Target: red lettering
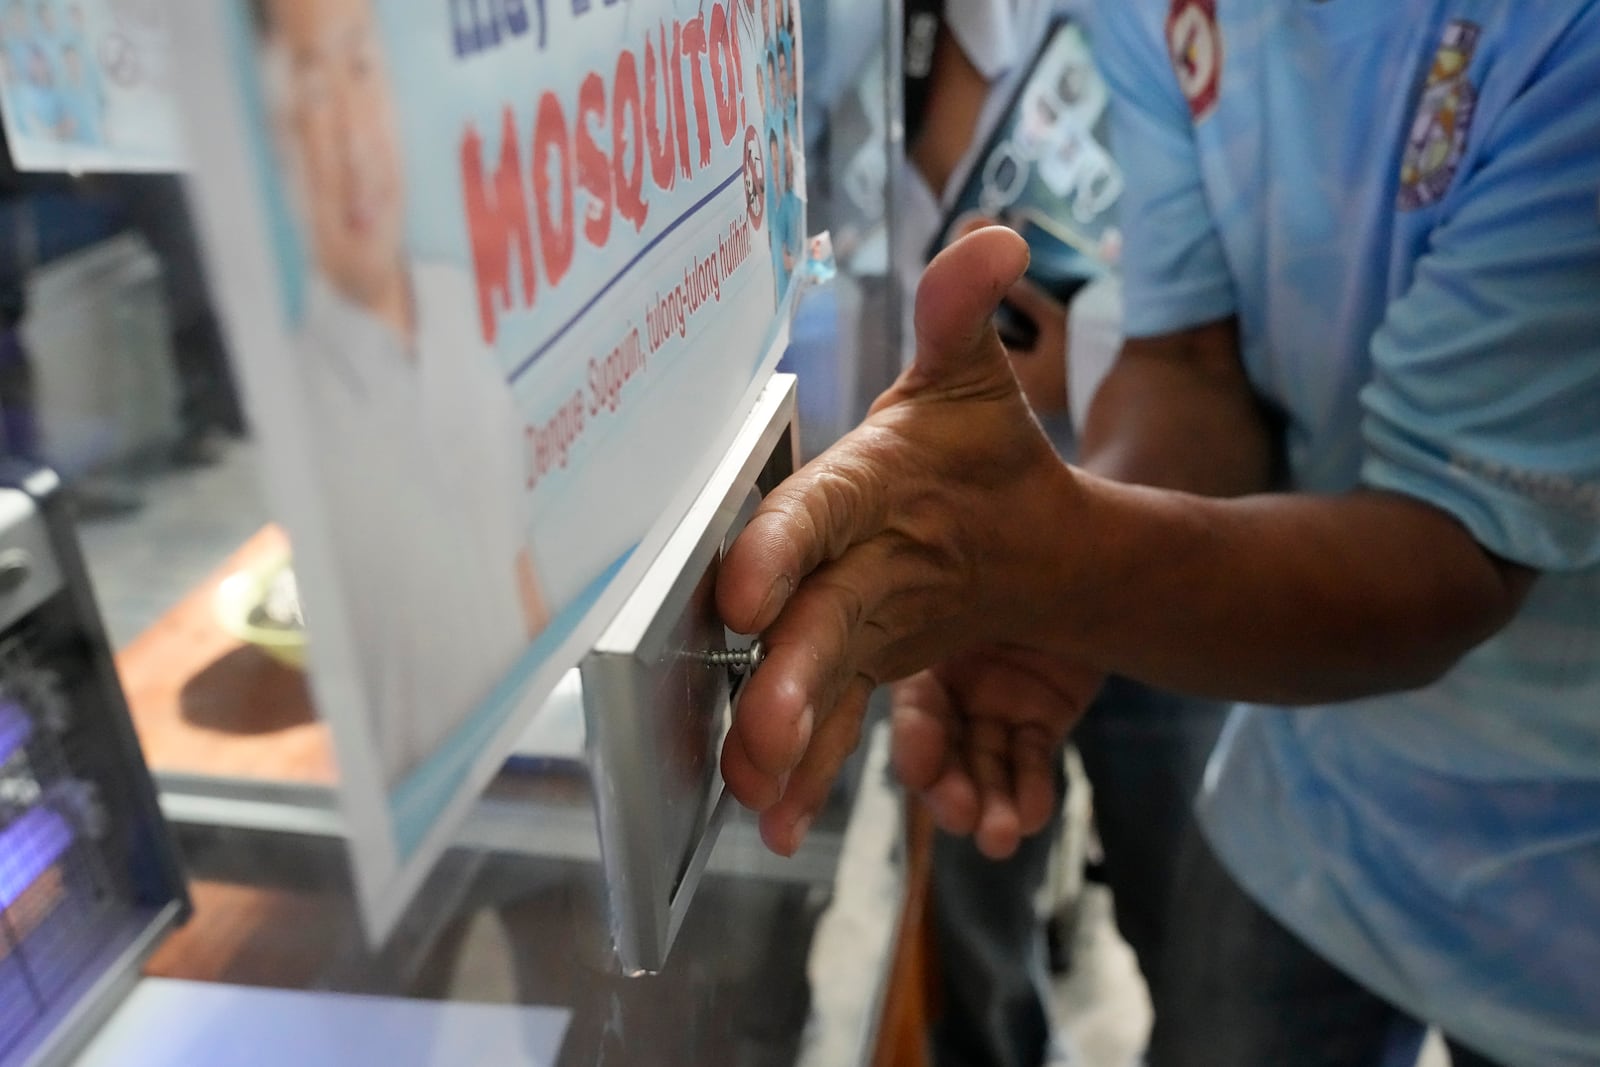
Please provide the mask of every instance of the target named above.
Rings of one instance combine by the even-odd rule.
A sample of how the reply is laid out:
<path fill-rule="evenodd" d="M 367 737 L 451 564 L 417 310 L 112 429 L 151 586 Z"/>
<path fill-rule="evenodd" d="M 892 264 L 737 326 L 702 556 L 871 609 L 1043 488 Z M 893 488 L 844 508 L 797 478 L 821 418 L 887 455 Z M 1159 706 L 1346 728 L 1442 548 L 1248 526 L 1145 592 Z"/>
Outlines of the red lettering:
<path fill-rule="evenodd" d="M 540 98 L 534 131 L 533 168 L 533 183 L 537 205 L 539 235 L 547 279 L 552 287 L 559 283 L 571 265 L 575 242 L 573 211 L 574 194 L 567 126 L 560 104 L 554 93 L 547 91 Z M 560 205 L 554 217 L 551 210 L 552 152 L 559 171 Z"/>
<path fill-rule="evenodd" d="M 730 8 L 730 14 L 727 19 L 728 30 L 727 35 L 731 53 L 731 63 L 736 81 L 739 106 L 739 125 L 745 125 L 748 121 L 746 114 L 746 92 L 744 82 L 744 65 L 742 55 L 741 31 L 736 9 Z"/>
<path fill-rule="evenodd" d="M 619 57 L 613 85 L 612 134 L 612 178 L 617 213 L 634 225 L 636 231 L 641 230 L 646 219 L 648 210 L 642 196 L 644 153 L 642 108 L 636 59 L 631 51 L 625 49 Z M 624 160 L 631 145 L 631 165 L 625 165 Z"/>
<path fill-rule="evenodd" d="M 663 69 L 658 76 L 655 50 L 647 33 L 645 53 L 645 95 L 648 101 L 645 111 L 645 128 L 652 178 L 656 185 L 664 190 L 672 189 L 675 181 L 674 166 L 675 162 L 670 95 L 670 73 Z M 665 131 L 657 120 L 658 85 Z M 663 65 L 667 56 L 664 26 L 661 33 Z"/>
<path fill-rule="evenodd" d="M 704 18 L 698 14 L 695 18 L 682 25 L 681 35 L 684 58 L 689 62 L 692 74 L 693 105 L 700 148 L 699 165 L 703 168 L 709 166 L 711 159 L 711 148 L 708 111 L 701 59 L 707 50 Z"/>
<path fill-rule="evenodd" d="M 725 146 L 731 143 L 738 130 L 737 77 L 733 63 L 737 61 L 729 43 L 730 29 L 724 8 L 720 3 L 712 8 L 711 33 L 708 54 L 717 109 L 720 135 Z"/>
<path fill-rule="evenodd" d="M 600 74 L 591 72 L 580 85 L 576 128 L 577 138 L 576 156 L 578 181 L 587 194 L 588 201 L 585 211 L 584 232 L 589 241 L 597 247 L 605 244 L 610 234 L 612 214 L 612 197 L 610 161 L 598 145 L 592 132 L 591 124 L 597 121 L 603 130 L 606 113 L 605 86 Z"/>
<path fill-rule="evenodd" d="M 485 341 L 492 344 L 497 337 L 498 311 L 509 308 L 512 296 L 509 273 L 509 257 L 513 247 L 517 254 L 523 304 L 532 305 L 536 290 L 532 237 L 527 208 L 512 110 L 508 107 L 503 110 L 500 158 L 491 184 L 486 184 L 481 152 L 483 139 L 469 123 L 462 141 L 460 157 L 465 211 L 475 270 L 482 333 Z"/>
<path fill-rule="evenodd" d="M 682 77 L 679 24 L 675 22 L 673 28 L 673 45 L 671 50 L 669 67 L 671 74 L 671 97 L 674 114 L 674 129 L 681 173 L 685 179 L 692 178 L 686 109 Z M 663 48 L 664 57 L 667 51 Z"/>
<path fill-rule="evenodd" d="M 514 109 L 502 109 L 499 147 L 493 151 L 473 123 L 466 124 L 459 147 L 463 206 L 476 275 L 480 327 L 485 341 L 495 342 L 500 320 L 513 306 L 532 307 L 542 276 L 550 287 L 558 286 L 574 265 L 580 222 L 585 242 L 599 248 L 610 241 L 615 215 L 642 232 L 650 210 L 645 187 L 647 157 L 650 178 L 664 191 L 711 165 L 714 144 L 710 116 L 713 99 L 722 147 L 734 143 L 747 102 L 742 84 L 739 0 L 711 0 L 710 12 L 686 21 L 660 22 L 656 31 L 645 32 L 642 84 L 638 51 L 621 49 L 609 84 L 601 71 L 590 72 L 581 80 L 570 117 L 556 91 L 540 92 L 535 109 L 528 169 L 524 171 Z M 698 167 L 691 158 L 691 140 L 699 137 Z M 688 114 L 691 96 L 696 130 L 691 134 Z M 575 206 L 579 188 L 583 195 L 581 220 Z"/>

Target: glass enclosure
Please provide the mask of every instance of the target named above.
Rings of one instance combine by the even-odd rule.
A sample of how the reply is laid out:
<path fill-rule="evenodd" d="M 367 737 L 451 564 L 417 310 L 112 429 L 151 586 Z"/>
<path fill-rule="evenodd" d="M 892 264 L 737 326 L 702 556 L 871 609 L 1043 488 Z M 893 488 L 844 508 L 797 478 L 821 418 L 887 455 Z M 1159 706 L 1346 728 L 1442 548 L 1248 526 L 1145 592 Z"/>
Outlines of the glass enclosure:
<path fill-rule="evenodd" d="M 228 364 L 225 336 L 205 285 L 202 256 L 178 174 L 21 173 L 7 161 L 0 183 L 0 409 L 7 457 L 55 469 L 76 501 L 78 534 L 136 731 L 184 855 L 195 912 L 149 959 L 147 975 L 246 985 L 553 1007 L 569 1012 L 560 1064 L 843 1064 L 870 1059 L 900 901 L 898 801 L 888 785 L 884 731 L 875 726 L 800 855 L 783 861 L 762 849 L 753 817 L 733 810 L 710 859 L 661 973 L 623 978 L 609 948 L 608 895 L 586 783 L 558 760 L 517 759 L 505 768 L 383 952 L 371 952 L 361 937 L 331 784 L 338 773 L 294 650 L 244 640 L 225 609 L 227 578 L 267 570 L 288 551 L 257 483 L 255 446 Z M 802 0 L 809 229 L 829 232 L 836 272 L 807 291 L 796 313 L 786 368 L 798 372 L 802 453 L 811 456 L 852 425 L 899 368 L 903 309 L 889 254 L 898 152 L 898 5 Z M 220 1039 L 195 1019 L 195 1048 Z"/>

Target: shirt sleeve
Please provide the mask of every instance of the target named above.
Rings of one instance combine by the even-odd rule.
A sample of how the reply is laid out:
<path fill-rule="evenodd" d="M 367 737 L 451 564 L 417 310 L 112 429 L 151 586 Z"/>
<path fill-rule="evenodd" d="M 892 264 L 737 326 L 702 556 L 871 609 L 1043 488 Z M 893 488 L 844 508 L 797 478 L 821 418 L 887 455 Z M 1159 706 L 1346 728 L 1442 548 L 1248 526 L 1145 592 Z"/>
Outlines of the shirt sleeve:
<path fill-rule="evenodd" d="M 1590 5 L 1588 13 L 1570 27 L 1533 77 L 1487 130 L 1474 167 L 1451 195 L 1405 294 L 1391 305 L 1371 344 L 1374 376 L 1364 391 L 1365 484 L 1417 497 L 1452 514 L 1492 553 L 1537 569 L 1559 571 L 1600 565 L 1600 109 L 1592 105 L 1600 75 L 1600 5 Z"/>
<path fill-rule="evenodd" d="M 1188 104 L 1179 88 L 1164 44 L 1163 5 L 1144 0 L 1095 0 L 1091 23 L 1096 60 L 1111 92 L 1111 136 L 1113 153 L 1126 183 L 1118 209 L 1124 237 L 1121 263 L 1124 291 L 1124 330 L 1130 338 L 1168 333 L 1232 315 L 1236 307 L 1232 280 L 1205 192 Z"/>

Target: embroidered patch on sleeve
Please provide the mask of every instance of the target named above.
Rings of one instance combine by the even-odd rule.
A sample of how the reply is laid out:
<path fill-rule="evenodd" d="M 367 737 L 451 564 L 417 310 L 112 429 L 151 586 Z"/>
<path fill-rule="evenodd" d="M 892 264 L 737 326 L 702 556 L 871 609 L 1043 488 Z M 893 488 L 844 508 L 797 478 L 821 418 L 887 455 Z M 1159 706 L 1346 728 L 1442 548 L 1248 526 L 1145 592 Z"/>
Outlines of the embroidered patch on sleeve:
<path fill-rule="evenodd" d="M 1476 91 L 1467 74 L 1481 32 L 1478 26 L 1471 22 L 1457 19 L 1446 26 L 1440 45 L 1433 57 L 1402 157 L 1397 205 L 1400 211 L 1416 210 L 1437 203 L 1449 188 L 1459 167 L 1477 99 Z"/>

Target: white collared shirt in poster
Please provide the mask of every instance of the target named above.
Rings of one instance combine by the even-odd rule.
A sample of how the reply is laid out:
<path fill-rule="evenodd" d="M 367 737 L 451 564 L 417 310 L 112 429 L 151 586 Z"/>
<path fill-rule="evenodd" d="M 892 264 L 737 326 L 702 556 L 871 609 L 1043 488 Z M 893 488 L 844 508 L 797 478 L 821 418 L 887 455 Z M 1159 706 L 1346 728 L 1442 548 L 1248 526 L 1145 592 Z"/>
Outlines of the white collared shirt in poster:
<path fill-rule="evenodd" d="M 355 306 L 320 279 L 309 288 L 301 344 L 296 348 L 308 400 L 308 432 L 315 434 L 331 534 L 356 650 L 356 668 L 385 778 L 392 787 L 422 763 L 487 695 L 525 648 L 531 635 L 518 592 L 517 560 L 527 541 L 518 418 L 492 352 L 478 341 L 476 296 L 466 275 L 448 266 L 416 265 L 411 272 L 416 336 L 409 347 L 393 329 Z"/>

